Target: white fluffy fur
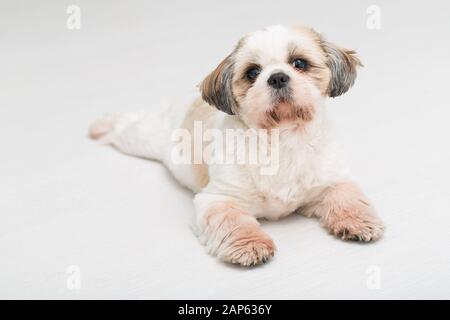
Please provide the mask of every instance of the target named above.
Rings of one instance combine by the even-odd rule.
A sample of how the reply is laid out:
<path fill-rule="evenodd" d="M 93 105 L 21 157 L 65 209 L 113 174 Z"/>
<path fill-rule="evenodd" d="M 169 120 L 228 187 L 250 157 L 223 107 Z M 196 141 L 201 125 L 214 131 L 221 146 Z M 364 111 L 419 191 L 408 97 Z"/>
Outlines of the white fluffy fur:
<path fill-rule="evenodd" d="M 308 84 L 306 79 L 299 89 L 306 91 L 314 105 L 314 117 L 300 128 L 290 123 L 280 124 L 280 167 L 277 175 L 261 175 L 257 165 L 209 165 L 208 170 L 209 183 L 205 186 L 199 185 L 191 165 L 173 165 L 171 158 L 171 152 L 174 145 L 170 140 L 171 133 L 182 124 L 192 104 L 201 99 L 198 94 L 188 101 L 173 105 L 169 108 L 156 113 L 117 114 L 100 119 L 91 126 L 91 135 L 113 145 L 128 154 L 160 160 L 168 167 L 176 178 L 195 193 L 196 219 L 193 224 L 195 231 L 210 253 L 226 261 L 243 265 L 251 265 L 265 262 L 273 256 L 275 245 L 261 229 L 255 219 L 264 218 L 273 220 L 303 209 L 305 214 L 317 216 L 332 233 L 347 239 L 373 240 L 381 236 L 383 227 L 375 215 L 372 208 L 351 181 L 339 147 L 335 143 L 324 105 L 325 98 L 316 87 Z M 295 36 L 283 27 L 274 27 L 263 32 L 250 35 L 244 47 L 236 56 L 236 64 L 243 62 L 250 54 L 261 56 L 267 66 L 261 74 L 262 83 L 275 70 L 282 70 L 295 77 L 294 71 L 290 70 L 288 65 L 282 62 L 288 41 Z M 214 109 L 209 126 L 224 131 L 228 129 L 247 128 L 252 125 L 251 117 L 229 115 Z M 266 99 L 250 90 L 243 104 Z M 345 215 L 348 225 L 337 228 L 335 222 Z M 305 35 L 301 40 L 307 50 L 312 45 L 312 40 Z M 258 102 L 262 105 L 268 102 Z"/>

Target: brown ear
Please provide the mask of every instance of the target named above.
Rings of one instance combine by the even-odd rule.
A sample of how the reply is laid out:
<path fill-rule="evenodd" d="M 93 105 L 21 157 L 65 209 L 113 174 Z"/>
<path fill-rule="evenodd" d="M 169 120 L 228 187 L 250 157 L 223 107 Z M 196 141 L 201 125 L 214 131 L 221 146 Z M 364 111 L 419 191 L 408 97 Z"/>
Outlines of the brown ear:
<path fill-rule="evenodd" d="M 237 104 L 232 91 L 232 83 L 234 63 L 232 54 L 231 54 L 223 60 L 214 71 L 209 74 L 202 82 L 200 85 L 200 90 L 202 94 L 202 98 L 209 104 L 214 106 L 218 109 L 231 115 L 234 114 L 237 108 Z"/>
<path fill-rule="evenodd" d="M 357 67 L 362 65 L 357 56 L 355 51 L 344 49 L 337 46 L 327 41 L 322 41 L 322 46 L 328 57 L 327 64 L 331 72 L 331 77 L 327 92 L 330 97 L 336 97 L 341 95 L 348 91 L 354 83 L 357 75 Z"/>

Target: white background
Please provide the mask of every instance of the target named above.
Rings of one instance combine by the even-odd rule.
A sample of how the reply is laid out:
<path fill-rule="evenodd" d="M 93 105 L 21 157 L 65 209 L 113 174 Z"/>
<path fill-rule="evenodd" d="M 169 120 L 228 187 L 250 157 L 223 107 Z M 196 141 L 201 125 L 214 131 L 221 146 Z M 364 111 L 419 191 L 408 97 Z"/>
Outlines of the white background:
<path fill-rule="evenodd" d="M 0 1 L 0 298 L 274 298 L 450 298 L 450 190 L 449 57 L 450 3 L 445 1 L 170 1 Z M 124 156 L 111 148 L 100 146 L 87 138 L 87 127 L 92 120 L 105 112 L 153 109 L 189 91 L 224 57 L 243 34 L 276 23 L 310 25 L 338 44 L 357 50 L 364 64 L 354 88 L 347 94 L 328 102 L 329 111 L 350 160 L 353 172 L 378 209 L 387 226 L 385 237 L 377 243 L 366 245 L 342 242 L 327 234 L 314 219 L 292 216 L 277 222 L 263 222 L 263 227 L 274 239 L 278 247 L 275 260 L 261 267 L 245 269 L 224 264 L 207 255 L 188 227 L 188 219 L 193 214 L 192 195 L 178 185 L 159 163 Z M 81 7 L 81 30 L 68 30 L 66 7 L 75 3 Z M 381 7 L 381 30 L 368 30 L 366 9 L 372 3 Z M 81 289 L 67 289 L 67 267 L 77 265 L 81 271 Z M 380 271 L 381 286 L 377 291 L 367 286 L 371 266 Z"/>

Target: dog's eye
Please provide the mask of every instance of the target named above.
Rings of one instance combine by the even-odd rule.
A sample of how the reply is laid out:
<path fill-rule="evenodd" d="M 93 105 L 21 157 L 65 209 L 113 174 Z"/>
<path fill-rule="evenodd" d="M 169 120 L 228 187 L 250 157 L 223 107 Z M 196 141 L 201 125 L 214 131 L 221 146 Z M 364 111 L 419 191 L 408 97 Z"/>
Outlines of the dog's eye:
<path fill-rule="evenodd" d="M 305 60 L 301 59 L 298 58 L 298 59 L 293 60 L 292 64 L 294 68 L 301 70 L 306 70 L 307 66 L 307 62 Z"/>
<path fill-rule="evenodd" d="M 261 71 L 260 68 L 256 67 L 254 67 L 249 69 L 248 69 L 246 73 L 247 78 L 253 81 L 257 78 Z"/>

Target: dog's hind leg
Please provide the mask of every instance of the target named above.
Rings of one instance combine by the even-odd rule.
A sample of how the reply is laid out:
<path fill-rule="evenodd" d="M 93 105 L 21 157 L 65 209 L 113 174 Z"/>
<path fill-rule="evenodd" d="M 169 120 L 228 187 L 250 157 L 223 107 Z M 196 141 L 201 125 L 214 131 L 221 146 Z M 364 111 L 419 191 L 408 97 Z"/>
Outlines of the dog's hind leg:
<path fill-rule="evenodd" d="M 170 134 L 172 126 L 169 119 L 165 116 L 163 112 L 131 112 L 127 113 L 114 113 L 103 116 L 92 123 L 89 129 L 89 134 L 91 138 L 96 139 L 106 144 L 110 144 L 125 154 L 156 160 L 162 160 L 165 152 L 170 140 Z"/>
<path fill-rule="evenodd" d="M 103 116 L 92 123 L 89 130 L 90 137 L 103 143 L 111 145 L 120 151 L 126 154 L 139 157 L 161 161 L 181 184 L 196 192 L 202 188 L 208 181 L 206 166 L 202 164 L 182 163 L 178 163 L 172 159 L 174 148 L 177 144 L 172 138 L 173 134 L 177 132 L 186 116 L 187 110 L 192 107 L 192 103 L 185 103 L 170 105 L 156 112 L 138 112 L 114 113 Z"/>

